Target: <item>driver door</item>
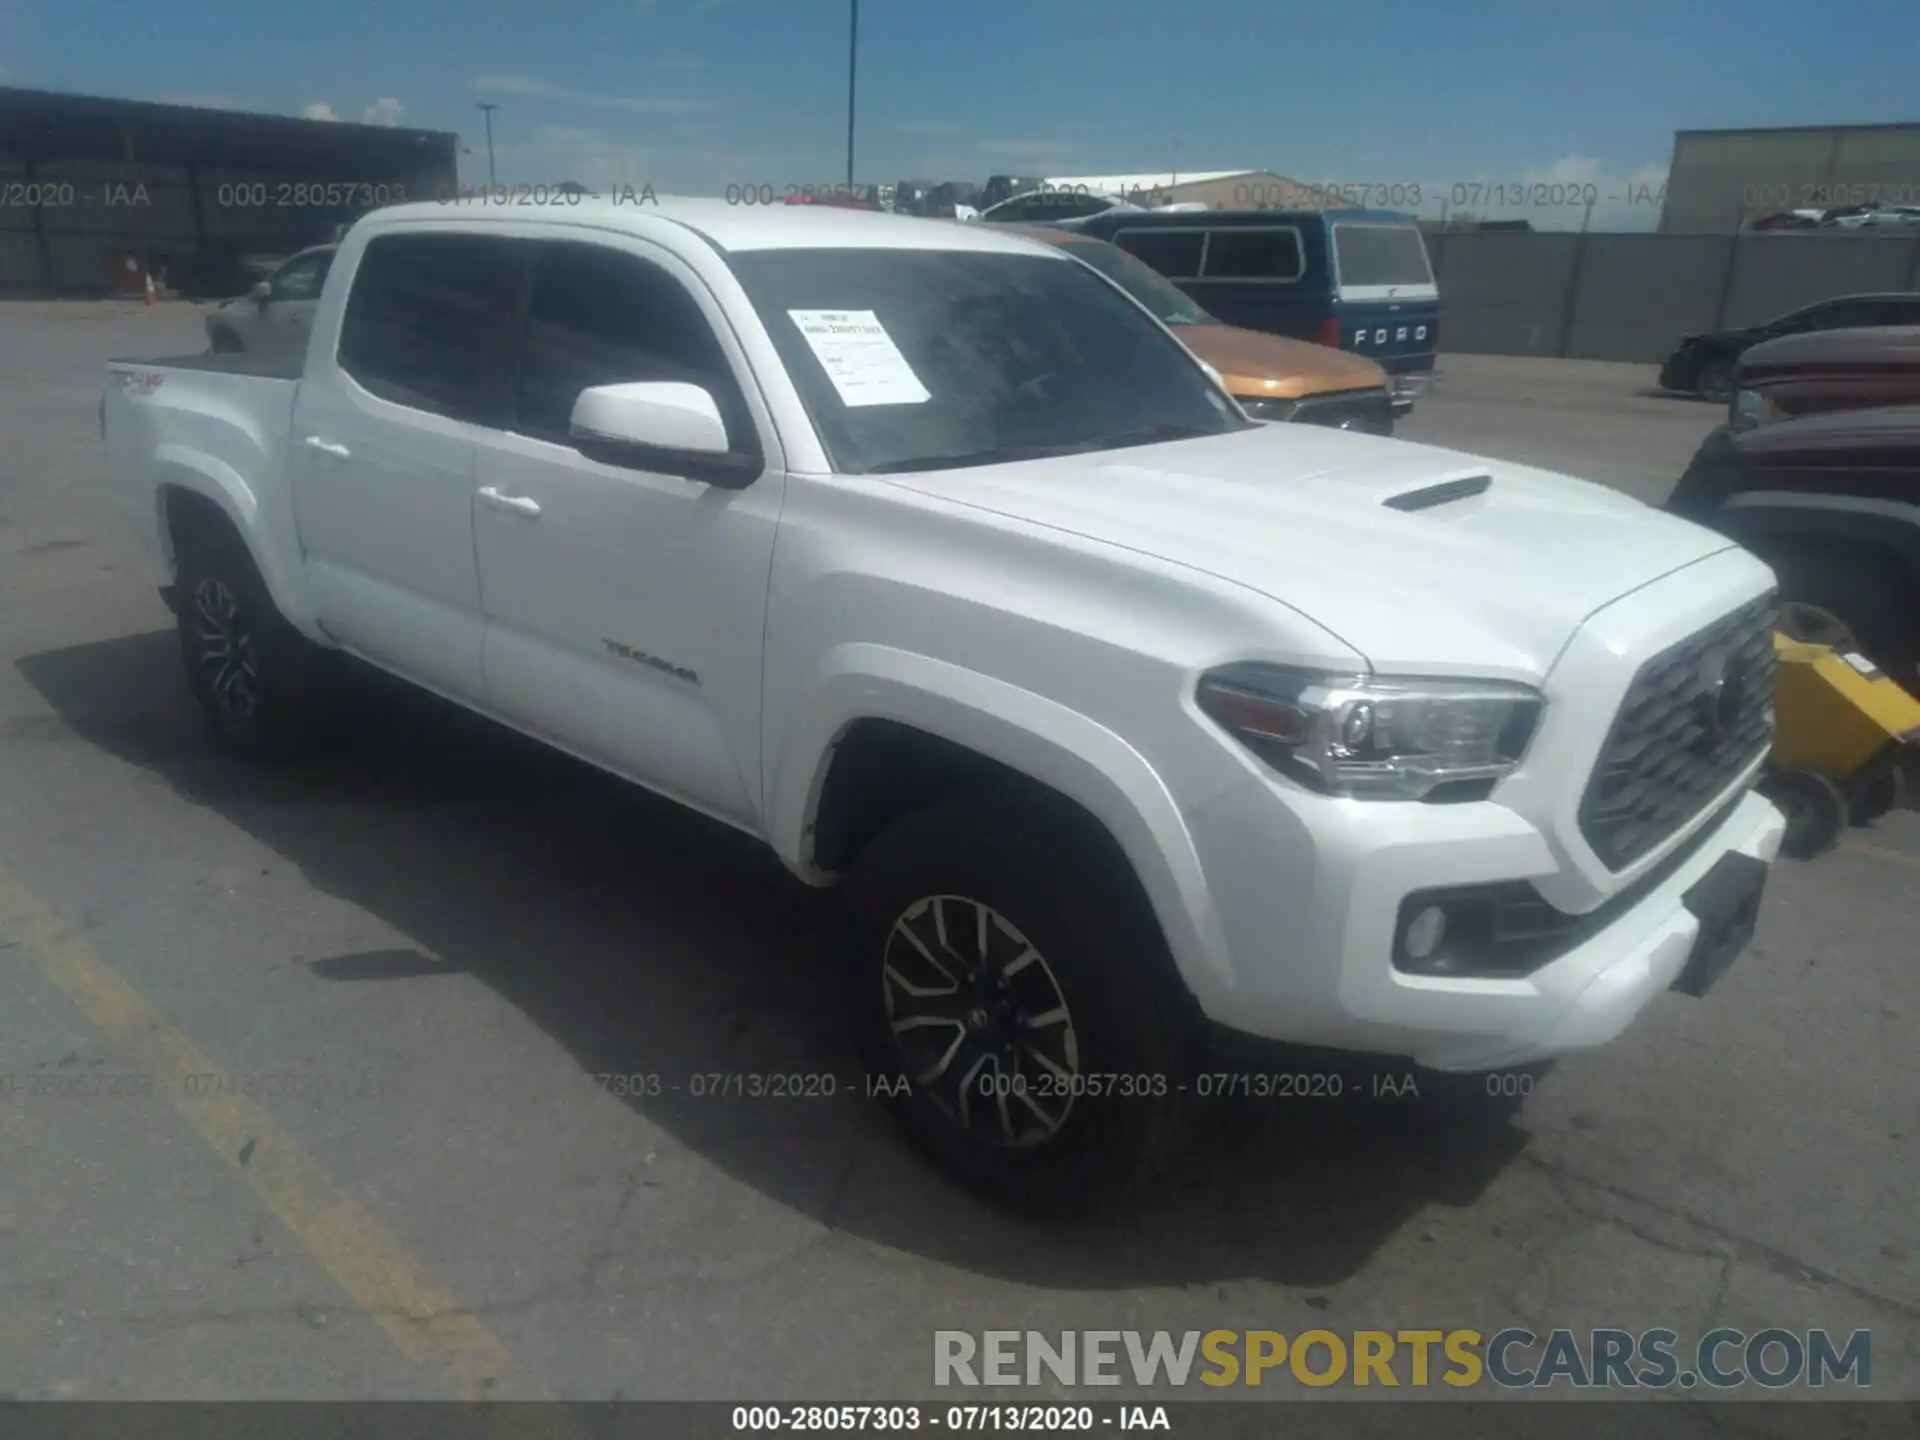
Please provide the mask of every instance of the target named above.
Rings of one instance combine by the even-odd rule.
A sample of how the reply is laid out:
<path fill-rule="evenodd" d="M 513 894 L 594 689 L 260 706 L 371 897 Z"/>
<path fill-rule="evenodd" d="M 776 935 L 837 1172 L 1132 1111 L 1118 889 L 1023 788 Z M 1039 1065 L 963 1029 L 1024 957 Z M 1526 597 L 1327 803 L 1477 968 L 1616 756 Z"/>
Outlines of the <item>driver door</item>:
<path fill-rule="evenodd" d="M 582 389 L 632 381 L 687 381 L 709 389 L 725 417 L 732 448 L 777 457 L 772 428 L 751 411 L 742 379 L 750 374 L 715 301 L 685 265 L 641 242 L 552 241 L 536 243 L 518 340 L 515 392 L 478 443 L 474 529 L 486 625 L 482 663 L 491 706 L 505 719 L 696 808 L 757 830 L 759 813 L 761 665 L 766 603 L 783 478 L 776 458 L 754 483 L 739 491 L 589 459 L 567 443 L 571 414 Z"/>

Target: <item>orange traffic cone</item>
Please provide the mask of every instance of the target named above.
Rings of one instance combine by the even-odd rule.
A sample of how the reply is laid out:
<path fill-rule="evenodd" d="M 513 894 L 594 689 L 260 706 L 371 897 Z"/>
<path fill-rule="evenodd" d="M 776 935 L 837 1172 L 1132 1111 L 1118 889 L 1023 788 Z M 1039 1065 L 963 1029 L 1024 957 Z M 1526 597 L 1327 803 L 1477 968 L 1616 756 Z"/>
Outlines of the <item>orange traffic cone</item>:
<path fill-rule="evenodd" d="M 144 299 L 146 306 L 151 307 L 156 304 L 156 285 L 152 275 L 149 271 L 144 278 Z"/>

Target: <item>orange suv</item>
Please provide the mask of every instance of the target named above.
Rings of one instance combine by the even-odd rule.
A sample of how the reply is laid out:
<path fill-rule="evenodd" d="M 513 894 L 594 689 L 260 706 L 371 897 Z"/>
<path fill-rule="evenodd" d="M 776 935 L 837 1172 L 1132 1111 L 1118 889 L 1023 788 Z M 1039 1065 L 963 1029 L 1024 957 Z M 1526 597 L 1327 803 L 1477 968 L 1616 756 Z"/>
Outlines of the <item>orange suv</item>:
<path fill-rule="evenodd" d="M 1053 246 L 1093 267 L 1125 290 L 1173 331 L 1189 350 L 1221 374 L 1226 387 L 1253 419 L 1307 423 L 1382 435 L 1392 434 L 1394 415 L 1390 376 L 1377 362 L 1351 352 L 1228 325 L 1206 312 L 1176 285 L 1133 256 L 1102 239 L 1044 227 L 1012 224 L 1003 227 Z"/>

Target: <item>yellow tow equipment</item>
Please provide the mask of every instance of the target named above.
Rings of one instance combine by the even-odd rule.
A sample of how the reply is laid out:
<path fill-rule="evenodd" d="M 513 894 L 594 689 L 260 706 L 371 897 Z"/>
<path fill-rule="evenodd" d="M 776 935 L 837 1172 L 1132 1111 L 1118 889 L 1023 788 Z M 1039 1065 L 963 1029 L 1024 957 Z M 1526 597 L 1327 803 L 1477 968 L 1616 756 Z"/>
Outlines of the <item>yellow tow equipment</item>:
<path fill-rule="evenodd" d="M 1775 686 L 1776 732 L 1768 766 L 1758 788 L 1784 811 L 1788 824 L 1782 850 L 1796 858 L 1809 858 L 1831 848 L 1849 823 L 1866 824 L 1901 804 L 1906 771 L 1920 754 L 1920 702 L 1866 657 L 1774 633 L 1773 641 L 1779 663 Z"/>

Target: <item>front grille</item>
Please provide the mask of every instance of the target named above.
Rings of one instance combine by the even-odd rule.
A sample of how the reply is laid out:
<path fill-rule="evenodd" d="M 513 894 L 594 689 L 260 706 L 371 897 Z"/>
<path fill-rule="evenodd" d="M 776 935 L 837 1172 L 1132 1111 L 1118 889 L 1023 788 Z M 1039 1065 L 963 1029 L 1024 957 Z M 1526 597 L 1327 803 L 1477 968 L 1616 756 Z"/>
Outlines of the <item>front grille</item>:
<path fill-rule="evenodd" d="M 1770 592 L 1647 662 L 1634 677 L 1604 746 L 1578 811 L 1581 832 L 1602 862 L 1615 871 L 1644 856 L 1692 819 L 1771 745 L 1776 660 L 1771 635 L 1778 596 Z"/>
<path fill-rule="evenodd" d="M 1350 429 L 1372 434 L 1390 434 L 1393 427 L 1392 399 L 1384 389 L 1310 396 L 1297 401 L 1287 418 L 1293 422 Z"/>

